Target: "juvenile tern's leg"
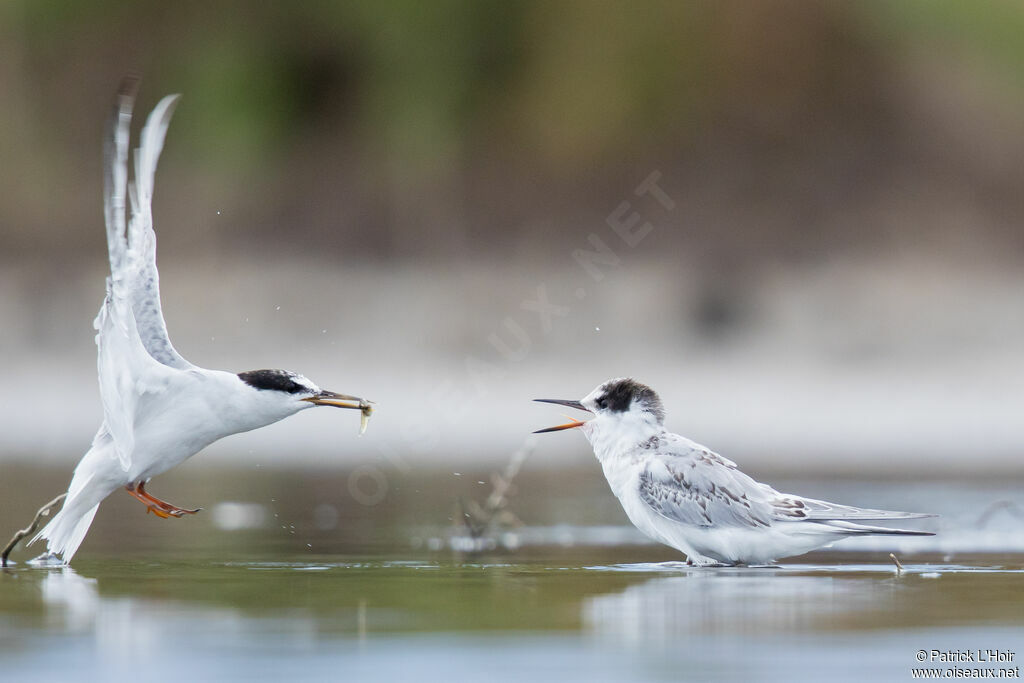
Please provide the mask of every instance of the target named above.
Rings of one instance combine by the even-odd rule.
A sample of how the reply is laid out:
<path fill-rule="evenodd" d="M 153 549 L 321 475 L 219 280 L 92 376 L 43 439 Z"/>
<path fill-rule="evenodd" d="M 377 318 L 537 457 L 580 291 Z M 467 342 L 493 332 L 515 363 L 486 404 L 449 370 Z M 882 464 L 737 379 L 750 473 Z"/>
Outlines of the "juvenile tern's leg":
<path fill-rule="evenodd" d="M 162 518 L 168 518 L 172 516 L 179 518 L 186 514 L 195 514 L 202 508 L 192 509 L 184 509 L 156 498 L 145 491 L 145 482 L 141 482 L 136 486 L 129 485 L 125 487 L 129 494 L 146 504 L 148 512 L 151 512 Z"/>

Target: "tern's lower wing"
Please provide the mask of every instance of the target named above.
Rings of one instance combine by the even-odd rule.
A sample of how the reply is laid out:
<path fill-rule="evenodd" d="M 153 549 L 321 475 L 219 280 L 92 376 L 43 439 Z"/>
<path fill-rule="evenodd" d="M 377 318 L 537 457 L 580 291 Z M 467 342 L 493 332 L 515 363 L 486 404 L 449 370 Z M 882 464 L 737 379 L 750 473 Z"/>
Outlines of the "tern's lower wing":
<path fill-rule="evenodd" d="M 158 391 L 167 384 L 170 377 L 182 373 L 158 362 L 148 353 L 140 339 L 130 305 L 121 283 L 109 278 L 107 296 L 95 322 L 98 352 L 97 369 L 105 423 L 122 468 L 126 471 L 130 468 L 135 445 L 134 430 L 139 399 L 146 392 Z"/>

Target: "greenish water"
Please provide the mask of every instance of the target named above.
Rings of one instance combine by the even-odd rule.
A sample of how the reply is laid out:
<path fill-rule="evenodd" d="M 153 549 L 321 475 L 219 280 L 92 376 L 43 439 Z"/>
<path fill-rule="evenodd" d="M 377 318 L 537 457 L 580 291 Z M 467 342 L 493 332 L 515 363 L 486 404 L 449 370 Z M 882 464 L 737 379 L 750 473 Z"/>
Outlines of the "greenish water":
<path fill-rule="evenodd" d="M 208 506 L 201 514 L 183 520 L 157 520 L 126 495 L 111 497 L 70 569 L 32 569 L 24 563 L 36 548 L 16 552 L 17 565 L 0 572 L 0 681 L 138 681 L 142 679 L 213 681 L 453 680 L 676 681 L 911 680 L 918 650 L 1024 652 L 1024 533 L 1020 532 L 1021 488 L 1016 481 L 967 486 L 960 482 L 798 482 L 786 488 L 842 502 L 936 511 L 943 517 L 920 522 L 939 534 L 930 538 L 865 540 L 762 568 L 685 568 L 673 550 L 647 543 L 624 522 L 603 481 L 586 473 L 535 471 L 520 479 L 511 507 L 524 524 L 496 534 L 491 551 L 460 553 L 453 494 L 469 499 L 488 489 L 486 472 L 391 474 L 389 496 L 372 507 L 352 502 L 345 473 L 189 473 L 161 478 L 153 490 L 180 504 Z M 67 472 L 8 469 L 0 508 L 11 531 L 25 522 Z M 958 665 L 995 668 L 1018 666 L 1015 661 Z M 906 569 L 900 575 L 887 556 L 896 550 Z"/>
<path fill-rule="evenodd" d="M 223 680 L 515 680 L 794 680 L 907 680 L 918 649 L 1024 649 L 1024 575 L 1019 558 L 975 557 L 968 564 L 912 563 L 898 576 L 891 565 L 861 564 L 844 557 L 844 564 L 788 564 L 777 568 L 688 569 L 677 564 L 590 564 L 587 550 L 549 551 L 515 559 L 490 557 L 460 562 L 428 556 L 397 558 L 324 556 L 252 561 L 207 557 L 90 557 L 70 569 L 9 569 L 0 574 L 0 661 L 6 681 L 137 680 L 139 671 L 159 672 L 160 679 Z"/>

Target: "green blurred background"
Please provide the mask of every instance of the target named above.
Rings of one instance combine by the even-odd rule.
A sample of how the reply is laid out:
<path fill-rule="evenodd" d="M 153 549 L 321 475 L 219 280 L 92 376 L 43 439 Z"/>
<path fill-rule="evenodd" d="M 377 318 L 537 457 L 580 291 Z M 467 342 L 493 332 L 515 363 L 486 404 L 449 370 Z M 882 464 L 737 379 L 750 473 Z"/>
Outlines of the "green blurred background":
<path fill-rule="evenodd" d="M 664 394 L 671 426 L 760 471 L 960 473 L 967 443 L 977 476 L 1021 473 L 1024 395 L 1022 276 L 1024 187 L 1024 7 L 1015 2 L 201 2 L 9 0 L 0 6 L 0 351 L 10 366 L 0 384 L 0 459 L 72 464 L 83 452 L 99 419 L 90 323 L 102 296 L 101 135 L 118 81 L 126 72 L 142 75 L 139 118 L 168 92 L 183 92 L 158 174 L 155 203 L 166 316 L 177 347 L 197 364 L 234 370 L 279 366 L 303 372 L 324 386 L 381 401 L 369 434 L 358 443 L 344 415 L 307 415 L 212 447 L 215 454 L 282 465 L 501 463 L 530 431 L 560 417 L 528 401 L 536 396 L 579 397 L 610 376 L 634 375 Z M 555 435 L 541 445 L 545 466 L 588 466 L 590 456 L 583 440 Z M 572 256 L 595 235 L 615 249 L 620 262 L 592 278 Z M 631 248 L 609 228 L 608 219 L 624 202 L 654 229 Z M 674 206 L 670 210 L 633 190 L 654 172 Z M 540 290 L 562 309 L 548 322 L 524 307 Z"/>
<path fill-rule="evenodd" d="M 143 669 L 217 680 L 358 677 L 474 678 L 711 680 L 878 679 L 908 675 L 916 649 L 1016 648 L 1019 644 L 1024 454 L 1024 3 L 1008 1 L 389 1 L 320 2 L 0 0 L 0 541 L 63 489 L 101 420 L 92 327 L 107 270 L 101 199 L 103 130 L 122 76 L 142 76 L 134 130 L 163 95 L 182 92 L 156 179 L 154 206 L 165 314 L 176 348 L 199 366 L 239 371 L 272 366 L 300 371 L 325 388 L 375 399 L 379 407 L 362 439 L 351 411 L 309 411 L 253 433 L 227 438 L 151 483 L 152 493 L 204 512 L 183 521 L 158 521 L 124 493 L 106 500 L 71 571 L 0 571 L 0 670 L 22 680 L 137 680 Z M 666 401 L 669 428 L 708 445 L 781 490 L 848 504 L 939 513 L 919 523 L 936 537 L 860 539 L 775 569 L 697 571 L 633 563 L 682 559 L 631 527 L 579 430 L 526 437 L 561 420 L 560 410 L 530 398 L 580 398 L 607 378 L 625 375 L 650 383 Z M 476 537 L 462 521 L 489 498 L 513 452 L 521 466 L 499 516 Z M 19 564 L 42 550 L 35 546 L 14 552 Z M 907 565 L 902 575 L 887 564 L 892 551 Z M 663 194 L 636 191 L 647 180 Z"/>

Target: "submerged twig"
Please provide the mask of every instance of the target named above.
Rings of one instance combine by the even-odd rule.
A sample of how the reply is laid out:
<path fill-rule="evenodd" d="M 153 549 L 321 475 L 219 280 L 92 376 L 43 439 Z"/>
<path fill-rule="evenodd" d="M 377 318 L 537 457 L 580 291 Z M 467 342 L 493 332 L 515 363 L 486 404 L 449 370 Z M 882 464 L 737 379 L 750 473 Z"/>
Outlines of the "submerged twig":
<path fill-rule="evenodd" d="M 904 569 L 903 565 L 902 565 L 897 557 L 894 553 L 890 553 L 889 556 L 895 564 L 897 569 L 897 573 L 898 575 L 903 573 Z"/>
<path fill-rule="evenodd" d="M 42 518 L 48 516 L 52 508 L 63 501 L 67 494 L 65 492 L 48 503 L 38 510 L 34 518 L 28 527 L 17 532 L 12 538 L 0 555 L 0 567 L 7 567 L 8 563 L 8 557 L 19 542 L 25 537 L 35 532 Z"/>

